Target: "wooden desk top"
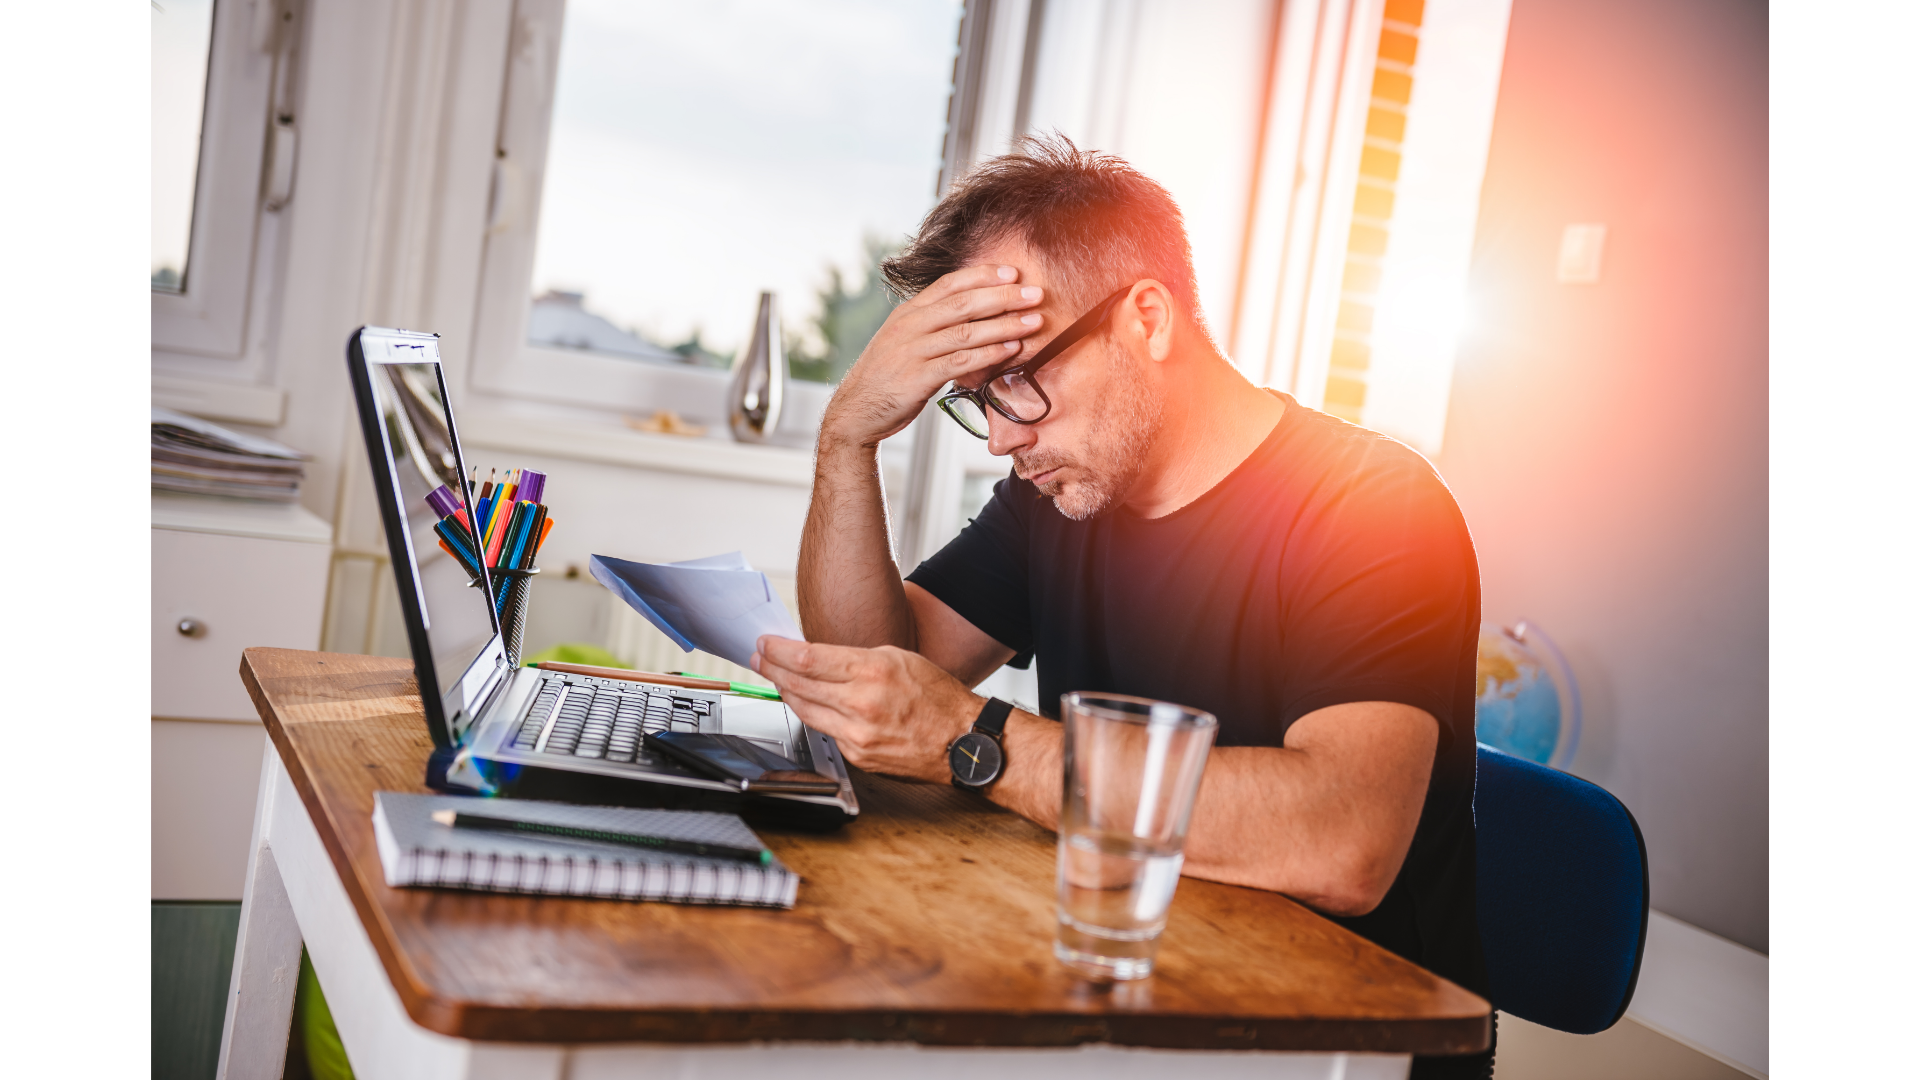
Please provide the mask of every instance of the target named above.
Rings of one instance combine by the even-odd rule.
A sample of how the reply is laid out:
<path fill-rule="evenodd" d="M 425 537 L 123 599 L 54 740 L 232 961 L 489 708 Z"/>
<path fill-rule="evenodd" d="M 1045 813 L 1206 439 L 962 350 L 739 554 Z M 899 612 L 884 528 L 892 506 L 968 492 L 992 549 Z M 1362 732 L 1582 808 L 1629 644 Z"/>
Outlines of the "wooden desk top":
<path fill-rule="evenodd" d="M 1077 980 L 1053 958 L 1055 834 L 960 790 L 855 774 L 862 816 L 834 835 L 760 834 L 803 881 L 792 911 L 504 895 L 386 887 L 370 822 L 375 790 L 421 792 L 430 743 L 408 660 L 253 647 L 241 662 L 242 678 L 407 1012 L 428 1030 L 471 1039 L 552 1042 L 916 1041 L 923 1044 L 1036 1047 L 1099 1042 L 1168 1048 L 1459 1053 L 1483 1050 L 1489 1041 L 1489 1004 L 1276 894 L 1184 878 L 1173 902 L 1154 977 L 1105 989 Z"/>

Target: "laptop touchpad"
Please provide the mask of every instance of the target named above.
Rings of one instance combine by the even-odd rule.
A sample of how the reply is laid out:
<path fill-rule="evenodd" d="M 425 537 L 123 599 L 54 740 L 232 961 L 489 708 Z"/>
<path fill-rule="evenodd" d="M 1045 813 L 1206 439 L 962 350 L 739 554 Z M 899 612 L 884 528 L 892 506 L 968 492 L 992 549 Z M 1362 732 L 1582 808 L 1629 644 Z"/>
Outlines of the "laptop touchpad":
<path fill-rule="evenodd" d="M 718 720 L 718 733 L 743 737 L 776 744 L 789 756 L 793 740 L 788 711 L 782 703 L 741 696 L 729 696 L 724 699 Z M 701 729 L 704 733 L 707 729 L 704 722 Z"/>

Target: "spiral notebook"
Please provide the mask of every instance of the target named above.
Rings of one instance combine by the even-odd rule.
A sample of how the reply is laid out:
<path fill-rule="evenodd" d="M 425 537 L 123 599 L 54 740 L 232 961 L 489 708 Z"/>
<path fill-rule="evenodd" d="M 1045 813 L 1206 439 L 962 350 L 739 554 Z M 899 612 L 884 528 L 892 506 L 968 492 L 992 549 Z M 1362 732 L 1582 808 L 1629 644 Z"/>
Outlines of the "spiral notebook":
<path fill-rule="evenodd" d="M 387 884 L 392 887 L 428 886 L 518 893 L 708 904 L 792 908 L 800 878 L 777 860 L 763 866 L 720 858 L 670 853 L 595 841 L 538 837 L 445 826 L 431 820 L 435 810 L 482 811 L 488 816 L 607 831 L 628 832 L 735 847 L 761 847 L 759 839 L 738 816 L 725 813 L 584 806 L 539 801 L 411 794 L 377 791 L 372 823 Z"/>

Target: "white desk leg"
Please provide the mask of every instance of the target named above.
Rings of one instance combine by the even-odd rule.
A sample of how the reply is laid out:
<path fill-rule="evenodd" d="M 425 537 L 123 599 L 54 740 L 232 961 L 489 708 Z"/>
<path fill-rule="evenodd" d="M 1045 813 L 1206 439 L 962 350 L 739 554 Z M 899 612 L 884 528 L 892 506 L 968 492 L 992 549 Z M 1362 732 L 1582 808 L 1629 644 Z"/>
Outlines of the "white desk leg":
<path fill-rule="evenodd" d="M 286 889 L 267 840 L 281 766 L 271 741 L 263 754 L 262 777 L 257 797 L 251 849 L 217 1074 L 219 1080 L 277 1080 L 282 1075 L 298 978 L 302 939 Z"/>
<path fill-rule="evenodd" d="M 303 938 L 351 1066 L 360 1080 L 560 1080 L 565 1074 L 566 1049 L 557 1046 L 469 1042 L 428 1031 L 411 1021 L 291 780 L 276 760 L 262 787 L 273 792 L 259 826 L 264 838 L 258 848 L 275 869 L 299 928 L 292 955 L 297 963 L 299 943 Z M 282 1011 L 279 1030 L 283 1054 L 287 1015 Z M 235 1078 L 256 1075 L 235 1071 Z M 264 1074 L 278 1079 L 279 1071 Z"/>

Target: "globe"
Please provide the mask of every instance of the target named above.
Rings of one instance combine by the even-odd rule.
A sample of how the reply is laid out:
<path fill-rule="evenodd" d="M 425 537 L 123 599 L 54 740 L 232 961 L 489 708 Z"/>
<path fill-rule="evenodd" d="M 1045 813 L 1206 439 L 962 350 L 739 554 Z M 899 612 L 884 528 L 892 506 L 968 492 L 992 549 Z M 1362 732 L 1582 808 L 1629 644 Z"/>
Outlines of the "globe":
<path fill-rule="evenodd" d="M 1476 679 L 1475 731 L 1477 740 L 1496 749 L 1546 765 L 1564 768 L 1576 753 L 1580 734 L 1580 703 L 1577 685 L 1560 649 L 1537 627 L 1523 620 L 1511 628 L 1489 623 L 1483 626 L 1479 640 Z"/>

